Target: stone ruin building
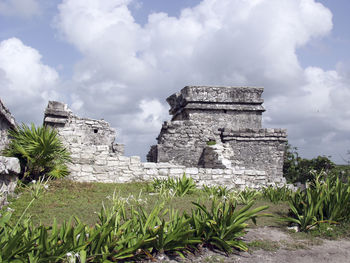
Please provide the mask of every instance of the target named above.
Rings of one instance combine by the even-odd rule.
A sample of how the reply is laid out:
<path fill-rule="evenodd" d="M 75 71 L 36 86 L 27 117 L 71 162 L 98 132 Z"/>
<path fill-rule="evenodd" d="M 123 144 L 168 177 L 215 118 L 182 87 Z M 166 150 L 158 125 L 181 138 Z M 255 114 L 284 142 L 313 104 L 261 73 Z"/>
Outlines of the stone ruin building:
<path fill-rule="evenodd" d="M 14 158 L 1 156 L 1 152 L 6 146 L 9 143 L 8 130 L 16 128 L 17 125 L 15 120 L 8 109 L 5 106 L 0 99 L 0 208 L 7 203 L 7 195 L 13 193 L 17 184 L 17 176 L 20 172 L 20 167 L 18 159 Z"/>
<path fill-rule="evenodd" d="M 169 112 L 172 116 L 172 121 L 164 123 L 157 139 L 159 143 L 151 147 L 147 160 L 153 162 L 169 162 L 190 167 L 217 168 L 222 169 L 235 167 L 235 169 L 248 170 L 254 170 L 258 172 L 263 172 L 270 177 L 281 177 L 286 139 L 286 129 L 262 129 L 262 114 L 265 110 L 262 105 L 263 101 L 261 97 L 264 88 L 242 87 L 219 87 L 197 86 L 188 86 L 167 98 L 170 108 Z"/>
<path fill-rule="evenodd" d="M 157 139 L 159 144 L 152 146 L 147 158 L 148 162 L 141 162 L 140 157 L 134 156 L 128 157 L 124 156 L 123 145 L 114 143 L 116 133 L 106 121 L 78 117 L 63 103 L 50 101 L 45 111 L 44 124 L 56 128 L 63 141 L 72 154 L 72 162 L 69 166 L 71 172 L 69 176 L 72 180 L 82 181 L 117 182 L 143 181 L 155 178 L 179 177 L 184 173 L 190 176 L 200 185 L 224 185 L 230 188 L 234 187 L 243 188 L 247 186 L 257 188 L 268 185 L 284 185 L 285 181 L 282 172 L 284 149 L 286 138 L 286 130 L 280 129 L 264 129 L 260 126 L 263 111 L 262 88 L 234 87 L 220 87 L 191 86 L 183 88 L 180 92 L 170 96 L 167 100 L 171 107 L 170 112 L 173 116 L 171 122 L 165 122 Z"/>

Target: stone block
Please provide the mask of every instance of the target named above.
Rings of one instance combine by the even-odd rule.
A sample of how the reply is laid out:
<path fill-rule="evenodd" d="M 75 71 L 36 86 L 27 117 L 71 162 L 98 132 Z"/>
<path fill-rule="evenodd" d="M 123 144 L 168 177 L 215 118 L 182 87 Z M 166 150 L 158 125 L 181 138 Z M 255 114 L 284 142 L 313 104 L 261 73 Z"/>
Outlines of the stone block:
<path fill-rule="evenodd" d="M 82 172 L 91 173 L 93 172 L 93 167 L 90 165 L 83 165 L 82 164 L 81 169 Z"/>
<path fill-rule="evenodd" d="M 193 175 L 197 175 L 199 172 L 198 168 L 186 168 L 185 171 L 186 174 Z"/>
<path fill-rule="evenodd" d="M 8 157 L 0 156 L 0 174 L 16 174 L 20 173 L 20 164 L 18 159 L 14 157 Z"/>
<path fill-rule="evenodd" d="M 130 163 L 130 157 L 122 156 L 118 156 L 118 160 L 122 162 Z"/>
<path fill-rule="evenodd" d="M 149 175 L 157 175 L 158 173 L 158 169 L 146 169 L 146 174 Z"/>
<path fill-rule="evenodd" d="M 104 158 L 100 158 L 100 156 L 96 156 L 95 163 L 97 165 L 107 165 L 107 160 Z"/>
<path fill-rule="evenodd" d="M 158 170 L 158 174 L 164 176 L 168 176 L 169 174 L 169 169 L 163 168 L 159 169 Z"/>
<path fill-rule="evenodd" d="M 139 156 L 131 156 L 130 158 L 130 162 L 133 164 L 142 162 L 141 161 L 141 160 Z"/>
<path fill-rule="evenodd" d="M 157 164 L 156 163 L 146 162 L 147 163 L 142 163 L 143 167 L 147 169 L 153 168 L 154 169 L 158 168 L 157 167 Z"/>
<path fill-rule="evenodd" d="M 118 161 L 112 161 L 108 160 L 107 163 L 108 166 L 119 166 L 120 164 L 120 162 Z"/>
<path fill-rule="evenodd" d="M 212 174 L 215 174 L 219 175 L 223 174 L 223 170 L 221 169 L 212 169 Z"/>
<path fill-rule="evenodd" d="M 231 169 L 225 169 L 224 172 L 224 174 L 229 175 L 233 174 L 233 170 Z"/>
<path fill-rule="evenodd" d="M 96 148 L 97 151 L 100 152 L 106 151 L 107 153 L 109 150 L 109 146 L 107 145 L 97 145 Z"/>
<path fill-rule="evenodd" d="M 184 172 L 184 169 L 172 168 L 169 169 L 169 174 L 173 175 L 176 174 L 181 174 L 181 176 Z"/>

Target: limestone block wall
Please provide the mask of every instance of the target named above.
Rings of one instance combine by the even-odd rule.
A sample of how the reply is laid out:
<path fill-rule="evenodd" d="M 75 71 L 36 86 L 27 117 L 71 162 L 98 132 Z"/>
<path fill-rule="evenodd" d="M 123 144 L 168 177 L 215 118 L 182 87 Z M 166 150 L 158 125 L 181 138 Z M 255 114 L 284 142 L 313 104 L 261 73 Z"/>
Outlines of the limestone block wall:
<path fill-rule="evenodd" d="M 148 161 L 161 162 L 168 162 L 189 167 L 197 167 L 204 148 L 209 141 L 220 141 L 220 132 L 216 126 L 209 126 L 204 123 L 186 120 L 188 121 L 177 121 L 165 122 L 157 139 L 158 143 L 153 150 L 153 156 L 151 152 L 148 157 Z M 154 152 L 158 155 L 155 159 Z"/>
<path fill-rule="evenodd" d="M 193 178 L 199 187 L 206 185 L 218 185 L 225 186 L 229 188 L 237 188 L 242 189 L 246 187 L 255 188 L 261 188 L 268 185 L 276 185 L 281 186 L 287 183 L 283 177 L 275 178 L 267 176 L 266 171 L 256 170 L 249 170 L 244 167 L 235 167 L 223 169 L 188 167 L 166 163 L 142 163 L 137 155 L 130 157 L 109 155 L 104 157 L 100 154 L 90 158 L 90 164 L 86 163 L 86 156 L 74 160 L 74 164 L 70 166 L 71 173 L 69 178 L 76 181 L 87 182 L 121 183 L 132 182 L 137 182 L 150 181 L 154 178 L 165 179 L 171 177 L 181 177 L 184 173 Z M 97 154 L 103 150 L 95 149 Z"/>
<path fill-rule="evenodd" d="M 10 128 L 11 128 L 5 120 L 0 117 L 0 151 L 4 149 L 7 144 L 8 144 L 9 140 L 7 133 Z"/>
<path fill-rule="evenodd" d="M 271 129 L 249 130 L 231 130 L 223 129 L 221 137 L 224 144 L 228 144 L 232 150 L 226 156 L 227 159 L 231 160 L 232 165 L 244 165 L 246 169 L 253 169 L 264 170 L 270 177 L 280 177 L 283 173 L 283 169 L 284 153 L 286 141 L 286 129 Z"/>
<path fill-rule="evenodd" d="M 17 176 L 20 172 L 20 166 L 19 161 L 17 158 L 0 156 L 0 210 L 2 206 L 7 205 L 7 199 L 8 195 L 12 194 L 16 188 L 17 182 L 18 177 Z"/>
<path fill-rule="evenodd" d="M 218 185 L 225 186 L 231 189 L 232 188 L 244 189 L 245 187 L 254 188 L 261 188 L 270 185 L 274 185 L 281 186 L 286 184 L 286 181 L 284 177 L 274 178 L 268 176 L 265 171 L 257 170 L 249 170 L 244 167 L 235 167 L 223 169 L 188 167 L 166 163 L 144 163 L 142 164 L 144 171 L 143 176 L 139 179 L 148 181 L 154 178 L 158 178 L 165 179 L 169 177 L 181 177 L 185 172 L 187 177 L 188 176 L 192 177 L 198 186 L 209 185 L 207 186 Z"/>
<path fill-rule="evenodd" d="M 86 145 L 82 148 L 80 144 L 70 144 L 70 150 L 72 153 L 72 163 L 68 165 L 71 172 L 69 178 L 73 180 L 87 182 L 98 182 L 117 183 L 121 183 L 141 180 L 143 172 L 140 157 L 136 156 L 128 157 L 115 153 L 111 152 L 108 145 Z"/>
<path fill-rule="evenodd" d="M 8 144 L 9 140 L 8 136 L 7 131 L 12 128 L 15 128 L 17 124 L 16 124 L 15 120 L 8 109 L 4 105 L 0 99 L 0 151 L 4 149 L 7 144 Z"/>
<path fill-rule="evenodd" d="M 165 122 L 158 138 L 159 144 L 153 147 L 149 156 L 157 162 L 143 163 L 138 156 L 127 157 L 123 155 L 123 145 L 114 144 L 115 130 L 110 127 L 108 123 L 102 120 L 96 120 L 75 116 L 64 103 L 50 102 L 45 112 L 44 124 L 54 127 L 71 153 L 72 161 L 69 165 L 70 179 L 83 182 L 93 182 L 122 183 L 136 181 L 148 181 L 154 178 L 180 177 L 185 173 L 196 181 L 198 185 L 222 185 L 231 188 L 240 188 L 249 187 L 258 188 L 268 185 L 282 185 L 286 182 L 283 177 L 270 177 L 265 170 L 255 167 L 245 167 L 245 163 L 233 162 L 228 157 L 233 154 L 229 142 L 233 143 L 231 130 L 220 129 L 216 126 L 194 120 L 186 120 Z M 207 141 L 216 141 L 216 145 L 208 146 Z M 228 140 L 223 143 L 223 137 Z M 199 162 L 204 159 L 203 165 Z M 224 137 L 222 131 L 226 132 Z"/>
<path fill-rule="evenodd" d="M 192 86 L 186 86 L 179 92 L 172 95 L 167 98 L 167 101 L 171 107 L 169 113 L 173 115 L 172 120 L 190 120 L 215 125 L 222 128 L 228 126 L 238 128 L 248 128 L 257 129 L 261 128 L 262 112 L 266 110 L 262 107 L 263 100 L 261 97 L 263 90 L 262 88 L 232 87 L 224 87 Z"/>

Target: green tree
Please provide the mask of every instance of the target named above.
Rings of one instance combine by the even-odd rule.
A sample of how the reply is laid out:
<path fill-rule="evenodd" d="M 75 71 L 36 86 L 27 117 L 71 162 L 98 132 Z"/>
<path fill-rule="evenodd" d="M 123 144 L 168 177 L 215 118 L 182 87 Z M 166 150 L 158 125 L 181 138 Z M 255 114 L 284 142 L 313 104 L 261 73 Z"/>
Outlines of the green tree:
<path fill-rule="evenodd" d="M 287 179 L 287 182 L 292 183 L 299 182 L 304 183 L 307 181 L 314 181 L 314 173 L 311 173 L 311 171 L 318 173 L 322 171 L 328 172 L 335 168 L 335 164 L 329 159 L 331 157 L 322 156 L 318 156 L 312 159 L 301 158 L 298 153 L 296 147 L 293 147 L 289 144 L 287 144 L 285 151 L 283 170 L 284 177 Z"/>
<path fill-rule="evenodd" d="M 9 145 L 5 148 L 4 153 L 6 156 L 17 157 L 20 161 L 23 179 L 28 180 L 38 179 L 42 176 L 49 176 L 55 178 L 66 176 L 69 172 L 66 164 L 70 161 L 70 155 L 68 151 L 64 146 L 57 135 L 57 131 L 49 127 L 43 126 L 36 127 L 32 123 L 30 127 L 24 124 L 16 129 L 8 131 L 11 139 Z"/>

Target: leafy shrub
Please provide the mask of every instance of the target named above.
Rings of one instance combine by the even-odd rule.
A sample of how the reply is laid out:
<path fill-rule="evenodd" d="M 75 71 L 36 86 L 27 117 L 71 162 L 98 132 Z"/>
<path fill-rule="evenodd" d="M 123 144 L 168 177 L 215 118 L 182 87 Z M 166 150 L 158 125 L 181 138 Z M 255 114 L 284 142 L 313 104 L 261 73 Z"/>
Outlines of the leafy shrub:
<path fill-rule="evenodd" d="M 93 227 L 88 226 L 80 221 L 77 217 L 73 217 L 59 226 L 55 220 L 52 226 L 47 227 L 43 225 L 34 226 L 30 218 L 25 220 L 19 220 L 15 226 L 11 222 L 11 213 L 7 212 L 0 219 L 0 262 L 99 262 L 136 261 L 146 258 L 154 261 L 158 254 L 179 255 L 184 258 L 184 253 L 195 251 L 199 244 L 217 248 L 229 253 L 233 248 L 247 250 L 247 245 L 239 238 L 245 234 L 244 230 L 247 226 L 246 221 L 251 220 L 255 221 L 258 216 L 258 212 L 268 207 L 262 207 L 251 209 L 253 202 L 237 211 L 235 202 L 221 202 L 214 200 L 210 209 L 196 203 L 191 215 L 181 214 L 177 211 L 165 209 L 163 202 L 157 203 L 148 214 L 140 203 L 131 206 L 128 200 L 119 198 L 115 193 L 112 199 L 113 205 L 107 208 L 103 206 L 98 216 L 99 222 Z M 39 185 L 29 189 L 35 192 Z M 45 184 L 41 183 L 44 188 Z"/>
<path fill-rule="evenodd" d="M 230 191 L 226 186 L 211 186 L 203 185 L 203 189 L 202 190 L 208 195 L 214 197 L 227 197 L 229 195 Z"/>
<path fill-rule="evenodd" d="M 237 201 L 241 204 L 248 204 L 257 199 L 260 198 L 261 194 L 260 192 L 254 189 L 253 189 L 246 187 L 245 189 L 240 191 L 234 194 L 236 194 Z"/>
<path fill-rule="evenodd" d="M 263 197 L 267 199 L 271 202 L 275 204 L 281 201 L 288 201 L 290 198 L 293 192 L 292 190 L 285 186 L 281 187 L 277 187 L 269 186 L 267 187 L 266 187 L 261 190 Z"/>
<path fill-rule="evenodd" d="M 342 183 L 337 176 L 329 176 L 325 178 L 325 173 L 322 172 L 314 175 L 315 179 L 304 192 L 299 190 L 293 193 L 289 202 L 290 208 L 289 217 L 282 219 L 284 220 L 298 225 L 301 231 L 306 231 L 315 226 L 324 223 L 335 223 L 349 221 L 350 217 L 350 180 L 346 183 Z"/>
<path fill-rule="evenodd" d="M 31 181 L 33 179 L 37 180 L 44 175 L 56 178 L 62 177 L 68 174 L 68 170 L 66 163 L 70 160 L 70 156 L 67 150 L 59 139 L 55 130 L 44 126 L 36 128 L 33 123 L 30 127 L 22 123 L 22 126 L 17 129 L 8 131 L 11 140 L 8 146 L 3 152 L 7 156 L 17 157 L 20 161 L 23 172 L 23 177 L 27 180 Z"/>
<path fill-rule="evenodd" d="M 254 203 L 253 201 L 249 202 L 246 206 L 236 211 L 237 203 L 230 201 L 219 202 L 214 198 L 212 202 L 211 209 L 209 210 L 204 206 L 198 203 L 192 203 L 198 208 L 192 211 L 191 220 L 190 222 L 192 227 L 195 231 L 195 235 L 203 241 L 205 246 L 217 248 L 227 253 L 232 251 L 232 248 L 247 251 L 248 248 L 244 241 L 240 239 L 245 234 L 244 229 L 248 226 L 247 221 L 251 220 L 256 224 L 256 218 L 263 215 L 258 215 L 257 213 L 268 208 L 267 206 L 263 206 L 250 210 Z"/>
<path fill-rule="evenodd" d="M 283 173 L 288 183 L 294 183 L 299 182 L 304 183 L 308 181 L 312 181 L 314 178 L 314 173 L 311 173 L 311 171 L 316 171 L 316 173 L 320 173 L 322 171 L 327 171 L 325 172 L 331 171 L 334 167 L 335 169 L 335 165 L 328 157 L 324 156 L 319 156 L 310 160 L 309 159 L 301 158 L 298 153 L 296 147 L 292 147 L 291 145 L 287 144 L 285 151 L 283 169 Z"/>

